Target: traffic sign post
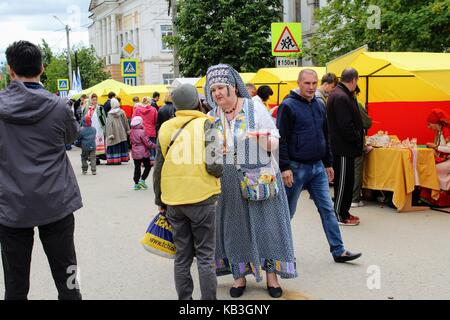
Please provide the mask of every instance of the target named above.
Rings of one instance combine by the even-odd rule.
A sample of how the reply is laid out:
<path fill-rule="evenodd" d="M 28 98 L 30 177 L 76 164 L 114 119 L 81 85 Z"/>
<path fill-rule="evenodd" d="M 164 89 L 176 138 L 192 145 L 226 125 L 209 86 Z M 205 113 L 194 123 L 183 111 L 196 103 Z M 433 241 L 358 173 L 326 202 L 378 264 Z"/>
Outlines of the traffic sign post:
<path fill-rule="evenodd" d="M 138 59 L 122 59 L 121 61 L 121 65 L 122 77 L 127 78 L 134 77 L 138 77 L 139 75 L 139 63 Z"/>
<path fill-rule="evenodd" d="M 299 67 L 299 59 L 295 58 L 277 57 L 276 58 L 276 66 L 277 68 L 294 67 Z"/>
<path fill-rule="evenodd" d="M 70 91 L 69 79 L 59 79 L 57 80 L 59 95 L 61 97 L 68 97 L 69 89 Z"/>
<path fill-rule="evenodd" d="M 57 80 L 58 86 L 58 91 L 68 91 L 70 90 L 69 81 L 68 79 L 59 79 Z"/>
<path fill-rule="evenodd" d="M 124 83 L 131 86 L 136 86 L 137 84 L 137 78 L 135 77 L 124 77 Z"/>
<path fill-rule="evenodd" d="M 272 23 L 271 27 L 272 33 L 272 55 L 278 57 L 288 57 L 293 54 L 298 54 L 302 53 L 302 30 L 301 23 Z"/>
<path fill-rule="evenodd" d="M 127 54 L 128 57 L 132 57 L 134 52 L 136 51 L 136 47 L 133 43 L 129 42 L 127 42 L 123 47 L 122 49 L 125 54 Z"/>

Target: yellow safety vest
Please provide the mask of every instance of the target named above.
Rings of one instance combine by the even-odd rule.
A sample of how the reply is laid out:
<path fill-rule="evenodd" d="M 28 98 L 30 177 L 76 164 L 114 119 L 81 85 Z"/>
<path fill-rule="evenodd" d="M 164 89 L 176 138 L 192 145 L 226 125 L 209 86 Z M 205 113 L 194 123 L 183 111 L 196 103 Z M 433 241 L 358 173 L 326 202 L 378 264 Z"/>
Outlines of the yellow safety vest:
<path fill-rule="evenodd" d="M 185 205 L 199 203 L 213 196 L 221 193 L 220 179 L 209 174 L 206 169 L 205 130 L 205 122 L 209 120 L 213 121 L 214 119 L 198 111 L 190 111 L 176 111 L 176 117 L 164 123 L 161 127 L 158 136 L 164 161 L 161 176 L 161 200 L 168 205 Z M 169 151 L 167 151 L 173 138 L 183 125 L 193 119 L 175 140 Z"/>

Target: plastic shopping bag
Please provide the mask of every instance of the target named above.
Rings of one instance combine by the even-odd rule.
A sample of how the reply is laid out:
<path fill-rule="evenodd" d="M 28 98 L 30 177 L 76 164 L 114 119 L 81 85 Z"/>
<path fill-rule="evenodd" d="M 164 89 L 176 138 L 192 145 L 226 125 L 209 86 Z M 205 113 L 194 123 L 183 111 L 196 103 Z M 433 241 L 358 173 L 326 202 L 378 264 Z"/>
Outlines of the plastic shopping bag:
<path fill-rule="evenodd" d="M 174 244 L 172 231 L 173 229 L 168 220 L 165 214 L 160 212 L 152 221 L 149 226 L 145 235 L 141 241 L 141 243 L 147 251 L 160 256 L 171 259 L 174 259 L 176 251 L 175 244 Z"/>

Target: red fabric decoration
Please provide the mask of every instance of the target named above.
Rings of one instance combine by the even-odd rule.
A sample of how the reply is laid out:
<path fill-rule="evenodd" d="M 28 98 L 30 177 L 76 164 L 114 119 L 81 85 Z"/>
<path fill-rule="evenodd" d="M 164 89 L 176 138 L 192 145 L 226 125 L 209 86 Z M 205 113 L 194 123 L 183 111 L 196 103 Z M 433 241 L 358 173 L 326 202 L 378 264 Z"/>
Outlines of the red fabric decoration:
<path fill-rule="evenodd" d="M 441 109 L 435 108 L 436 109 L 432 109 L 430 114 L 429 114 L 427 118 L 427 122 L 433 124 L 440 124 L 444 126 L 445 126 L 450 122 L 449 119 L 448 115 Z"/>

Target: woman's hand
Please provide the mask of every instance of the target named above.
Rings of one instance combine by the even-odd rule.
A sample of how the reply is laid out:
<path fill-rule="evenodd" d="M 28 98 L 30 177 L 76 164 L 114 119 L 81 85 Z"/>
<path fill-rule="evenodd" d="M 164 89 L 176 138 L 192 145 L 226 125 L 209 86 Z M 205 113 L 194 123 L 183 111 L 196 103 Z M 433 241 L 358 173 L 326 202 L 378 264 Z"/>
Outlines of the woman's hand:
<path fill-rule="evenodd" d="M 248 132 L 246 136 L 250 139 L 256 139 L 258 144 L 265 150 L 269 152 L 276 150 L 279 146 L 278 139 L 271 137 L 271 133 L 269 132 Z"/>
<path fill-rule="evenodd" d="M 428 143 L 426 144 L 428 148 L 435 149 L 437 148 L 437 145 L 433 143 Z"/>

